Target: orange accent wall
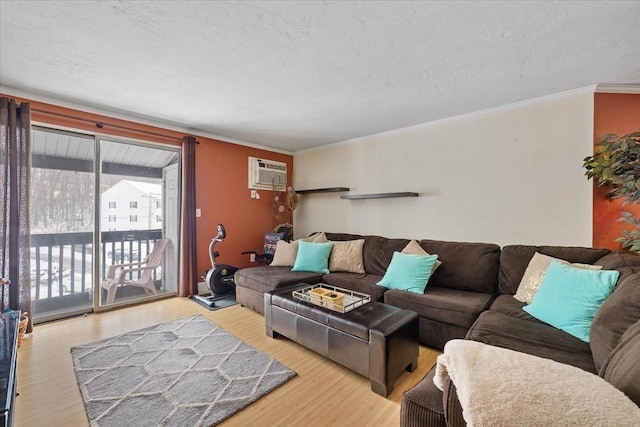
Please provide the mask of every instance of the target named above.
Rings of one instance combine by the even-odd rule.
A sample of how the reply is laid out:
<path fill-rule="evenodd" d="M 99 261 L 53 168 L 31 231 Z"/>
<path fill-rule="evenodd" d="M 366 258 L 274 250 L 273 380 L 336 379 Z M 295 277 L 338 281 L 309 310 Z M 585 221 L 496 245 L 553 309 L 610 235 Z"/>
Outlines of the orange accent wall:
<path fill-rule="evenodd" d="M 274 228 L 272 214 L 272 191 L 259 190 L 260 199 L 251 199 L 248 187 L 248 156 L 286 162 L 288 170 L 288 182 L 292 182 L 293 170 L 293 156 L 197 136 L 196 161 L 196 206 L 201 209 L 201 217 L 196 219 L 197 245 L 197 264 L 198 274 L 202 274 L 210 268 L 208 249 L 211 237 L 216 236 L 216 225 L 220 223 L 224 224 L 227 232 L 227 238 L 215 248 L 221 253 L 216 262 L 242 267 L 251 266 L 248 255 L 241 255 L 242 251 L 254 250 L 261 254 L 264 241 L 264 232 Z M 54 105 L 8 95 L 0 94 L 21 102 L 29 102 L 32 109 L 68 115 L 104 123 L 104 127 L 100 129 L 93 123 L 75 119 L 61 117 L 32 110 L 32 122 L 67 128 L 94 134 L 108 135 L 180 146 L 180 140 L 185 134 L 180 132 Z M 158 133 L 162 136 L 150 136 L 135 130 Z M 292 222 L 291 216 L 283 218 L 280 222 Z M 118 129 L 112 125 L 124 126 L 133 130 Z"/>
<path fill-rule="evenodd" d="M 594 145 L 607 133 L 620 135 L 629 133 L 640 129 L 640 94 L 616 94 L 596 93 L 594 97 Z M 611 200 L 606 197 L 607 191 L 606 187 L 601 187 L 594 183 L 593 211 L 593 246 L 614 249 L 621 249 L 621 244 L 614 240 L 621 236 L 621 231 L 627 228 L 631 230 L 632 226 L 617 222 L 621 211 L 628 211 L 633 213 L 635 217 L 640 217 L 640 204 L 629 204 L 622 206 L 621 200 Z"/>
<path fill-rule="evenodd" d="M 224 224 L 228 235 L 224 242 L 217 245 L 215 249 L 221 252 L 217 262 L 243 267 L 251 266 L 248 255 L 240 255 L 242 251 L 253 250 L 262 254 L 265 232 L 274 228 L 272 213 L 272 191 L 259 190 L 260 199 L 251 199 L 248 187 L 248 156 L 264 158 L 287 163 L 288 182 L 292 182 L 293 156 L 212 140 L 197 139 L 202 143 L 196 147 L 196 171 L 197 175 L 196 192 L 197 206 L 202 209 L 202 215 L 197 222 L 198 244 L 198 272 L 210 268 L 208 248 L 211 237 L 215 236 L 217 223 Z M 293 222 L 290 217 L 281 222 Z"/>

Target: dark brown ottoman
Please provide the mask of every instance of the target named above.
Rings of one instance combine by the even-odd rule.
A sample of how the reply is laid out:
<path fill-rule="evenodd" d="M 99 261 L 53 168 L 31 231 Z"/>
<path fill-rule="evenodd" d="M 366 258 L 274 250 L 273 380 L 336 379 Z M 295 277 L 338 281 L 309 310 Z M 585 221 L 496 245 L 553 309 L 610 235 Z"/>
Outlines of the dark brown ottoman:
<path fill-rule="evenodd" d="M 280 334 L 371 379 L 371 390 L 385 397 L 392 391 L 395 380 L 405 369 L 412 372 L 417 368 L 418 356 L 418 313 L 373 301 L 343 314 L 294 298 L 291 291 L 310 285 L 302 284 L 264 293 L 264 310 L 266 330 L 267 335 L 273 338 Z"/>

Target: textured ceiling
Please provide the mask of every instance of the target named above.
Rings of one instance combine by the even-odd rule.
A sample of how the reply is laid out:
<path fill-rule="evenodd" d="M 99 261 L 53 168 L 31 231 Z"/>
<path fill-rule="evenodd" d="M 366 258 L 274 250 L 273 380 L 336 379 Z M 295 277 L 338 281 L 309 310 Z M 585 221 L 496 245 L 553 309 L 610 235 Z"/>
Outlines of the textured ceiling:
<path fill-rule="evenodd" d="M 0 6 L 0 85 L 6 88 L 232 139 L 293 151 L 345 140 L 597 84 L 640 84 L 640 1 L 587 2 L 464 2 L 351 2 L 97 1 L 1 1 Z"/>

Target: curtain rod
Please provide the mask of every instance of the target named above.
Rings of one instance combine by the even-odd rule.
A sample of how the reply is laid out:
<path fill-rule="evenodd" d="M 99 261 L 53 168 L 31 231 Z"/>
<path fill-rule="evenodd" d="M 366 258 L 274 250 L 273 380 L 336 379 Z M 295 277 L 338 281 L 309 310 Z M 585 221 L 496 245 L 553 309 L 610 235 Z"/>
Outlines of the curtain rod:
<path fill-rule="evenodd" d="M 179 137 L 170 136 L 163 134 L 155 132 L 137 129 L 125 126 L 97 121 L 80 117 L 67 114 L 54 112 L 35 108 L 31 108 L 31 111 L 47 114 L 70 119 L 81 121 L 89 123 L 94 123 L 97 128 L 102 129 L 105 125 L 108 126 L 124 130 L 126 130 L 138 133 L 156 136 L 164 138 L 178 140 L 183 140 Z"/>

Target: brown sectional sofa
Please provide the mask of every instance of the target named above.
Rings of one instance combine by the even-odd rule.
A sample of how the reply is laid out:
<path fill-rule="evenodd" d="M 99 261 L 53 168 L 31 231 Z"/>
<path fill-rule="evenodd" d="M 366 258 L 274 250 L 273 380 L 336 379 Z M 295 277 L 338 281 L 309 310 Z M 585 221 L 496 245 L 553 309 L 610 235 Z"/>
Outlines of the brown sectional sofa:
<path fill-rule="evenodd" d="M 363 254 L 365 274 L 343 273 L 316 274 L 290 271 L 288 267 L 257 267 L 239 270 L 235 276 L 237 299 L 240 304 L 262 313 L 265 292 L 302 282 L 311 283 L 323 282 L 369 294 L 376 300 L 419 313 L 419 343 L 441 350 L 448 340 L 464 338 L 547 358 L 598 374 L 630 396 L 636 403 L 640 404 L 640 365 L 636 356 L 640 353 L 640 257 L 624 252 L 612 252 L 606 249 L 570 247 L 510 245 L 502 248 L 494 244 L 417 240 L 427 253 L 437 254 L 442 264 L 431 277 L 423 295 L 383 288 L 375 284 L 383 277 L 395 251 L 401 251 L 411 240 L 326 232 L 327 239 L 337 241 L 365 239 Z M 591 332 L 591 343 L 587 343 L 535 319 L 522 309 L 524 304 L 513 298 L 526 268 L 535 252 L 577 263 L 602 265 L 606 269 L 617 269 L 620 273 L 617 287 L 596 315 Z M 450 426 L 465 425 L 452 383 L 444 393 L 434 386 L 434 369 L 402 397 L 400 426 Z"/>
<path fill-rule="evenodd" d="M 387 289 L 376 284 L 383 277 L 395 251 L 402 251 L 411 239 L 391 239 L 378 236 L 367 236 L 339 233 L 326 233 L 327 239 L 333 241 L 365 239 L 363 251 L 364 274 L 336 272 L 325 274 L 293 272 L 287 267 L 275 267 L 265 266 L 242 269 L 235 274 L 236 296 L 238 303 L 262 314 L 264 310 L 264 293 L 299 283 L 324 283 L 368 294 L 375 300 L 418 312 L 419 318 L 419 342 L 425 345 L 441 349 L 448 340 L 463 337 L 480 314 L 489 307 L 497 290 L 499 268 L 500 246 L 493 244 L 418 240 L 421 247 L 428 252 L 437 255 L 442 264 L 431 277 L 425 295 Z"/>
<path fill-rule="evenodd" d="M 622 391 L 639 406 L 640 399 L 640 257 L 625 252 L 614 252 L 600 257 L 603 252 L 597 249 L 517 246 L 508 246 L 502 249 L 499 289 L 504 293 L 497 295 L 487 311 L 482 313 L 468 331 L 464 338 L 549 359 L 577 367 L 600 376 Z M 540 252 L 570 261 L 601 265 L 606 269 L 614 269 L 620 272 L 618 283 L 613 293 L 605 302 L 595 316 L 590 333 L 590 343 L 586 343 L 560 330 L 550 326 L 532 317 L 521 308 L 525 305 L 514 299 L 513 295 L 529 260 L 536 249 Z M 433 383 L 435 366 L 418 384 L 404 394 L 401 404 L 400 425 L 404 427 L 421 426 L 465 426 L 461 407 L 456 394 L 455 386 L 449 382 L 443 393 Z"/>

